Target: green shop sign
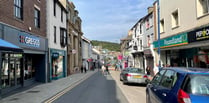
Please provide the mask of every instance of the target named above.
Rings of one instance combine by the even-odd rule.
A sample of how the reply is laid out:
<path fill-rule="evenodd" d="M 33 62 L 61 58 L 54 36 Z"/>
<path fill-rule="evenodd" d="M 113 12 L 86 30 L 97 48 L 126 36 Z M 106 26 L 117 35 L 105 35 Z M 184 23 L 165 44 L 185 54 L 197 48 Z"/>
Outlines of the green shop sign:
<path fill-rule="evenodd" d="M 163 39 L 160 40 L 160 47 L 162 48 L 166 48 L 176 46 L 184 45 L 188 44 L 188 40 L 187 33 L 184 33 L 177 35 Z M 158 41 L 154 41 L 156 42 L 153 42 L 154 48 L 158 48 Z"/>

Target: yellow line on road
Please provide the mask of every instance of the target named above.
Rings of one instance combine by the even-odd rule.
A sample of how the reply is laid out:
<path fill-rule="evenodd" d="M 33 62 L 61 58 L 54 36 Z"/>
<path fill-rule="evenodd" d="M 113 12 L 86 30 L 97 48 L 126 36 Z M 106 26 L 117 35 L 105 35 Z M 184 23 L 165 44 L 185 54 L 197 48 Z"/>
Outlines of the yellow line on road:
<path fill-rule="evenodd" d="M 43 103 L 51 103 L 63 95 L 67 92 L 69 91 L 78 85 L 82 82 L 87 79 L 91 76 L 93 75 L 88 75 L 90 76 L 86 76 L 88 77 L 75 82 L 74 84 L 66 88 L 60 92 L 50 98 Z"/>

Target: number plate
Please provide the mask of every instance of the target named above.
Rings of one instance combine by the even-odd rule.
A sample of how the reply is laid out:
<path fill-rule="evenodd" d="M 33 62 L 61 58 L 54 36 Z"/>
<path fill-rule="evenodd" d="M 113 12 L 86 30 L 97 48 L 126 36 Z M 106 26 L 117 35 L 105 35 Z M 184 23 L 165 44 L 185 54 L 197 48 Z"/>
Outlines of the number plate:
<path fill-rule="evenodd" d="M 135 76 L 133 77 L 135 78 L 141 78 L 141 75 L 137 75 Z"/>

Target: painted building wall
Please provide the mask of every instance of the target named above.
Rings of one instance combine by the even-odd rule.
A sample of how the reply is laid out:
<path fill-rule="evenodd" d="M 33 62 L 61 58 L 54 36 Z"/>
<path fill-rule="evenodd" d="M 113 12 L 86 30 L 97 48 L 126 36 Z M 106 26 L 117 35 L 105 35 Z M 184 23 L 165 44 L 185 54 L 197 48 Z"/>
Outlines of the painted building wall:
<path fill-rule="evenodd" d="M 164 17 L 165 28 L 164 26 L 165 33 L 161 33 L 161 38 L 163 38 L 180 33 L 186 31 L 193 29 L 197 27 L 201 27 L 203 25 L 207 25 L 209 22 L 209 16 L 207 15 L 198 16 L 198 14 L 202 11 L 198 10 L 200 9 L 200 7 L 197 2 L 201 0 L 160 0 L 160 17 L 161 21 Z M 171 23 L 171 17 L 172 13 L 176 10 L 178 10 L 179 20 L 179 26 L 175 28 L 172 28 Z"/>
<path fill-rule="evenodd" d="M 62 48 L 60 44 L 60 28 L 65 28 L 66 30 L 66 12 L 63 11 L 63 23 L 61 20 L 61 10 L 60 6 L 56 3 L 56 16 L 54 16 L 53 0 L 47 0 L 47 36 L 49 40 L 49 48 L 54 48 L 62 50 L 67 50 L 67 47 Z M 54 26 L 56 26 L 56 43 L 54 43 Z"/>

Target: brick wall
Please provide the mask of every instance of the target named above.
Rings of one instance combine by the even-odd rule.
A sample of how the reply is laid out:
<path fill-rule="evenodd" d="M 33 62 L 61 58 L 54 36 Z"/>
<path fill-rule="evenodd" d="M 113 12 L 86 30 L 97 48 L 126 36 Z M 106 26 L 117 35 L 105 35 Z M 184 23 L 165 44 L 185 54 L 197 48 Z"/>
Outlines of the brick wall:
<path fill-rule="evenodd" d="M 21 20 L 15 17 L 14 14 L 14 0 L 0 0 L 0 22 L 2 22 L 6 24 L 10 25 L 30 33 L 41 36 L 46 37 L 46 1 L 44 0 L 23 0 L 23 20 Z M 40 28 L 36 28 L 34 24 L 34 12 L 35 4 L 39 9 L 40 7 Z M 31 27 L 31 31 L 30 32 L 29 27 Z"/>

